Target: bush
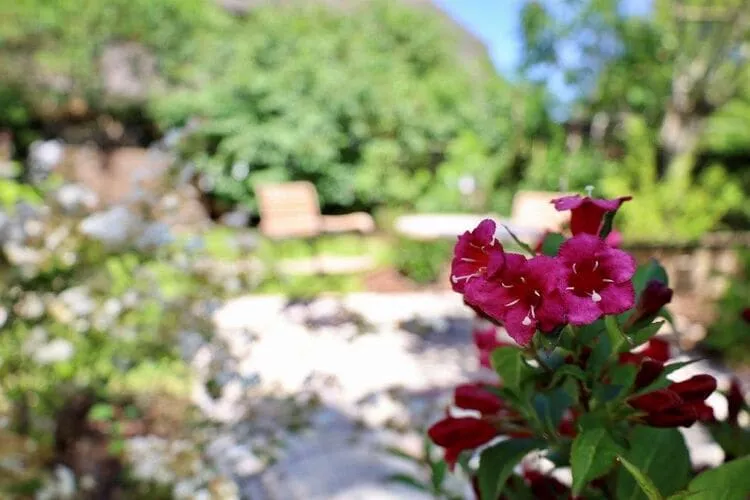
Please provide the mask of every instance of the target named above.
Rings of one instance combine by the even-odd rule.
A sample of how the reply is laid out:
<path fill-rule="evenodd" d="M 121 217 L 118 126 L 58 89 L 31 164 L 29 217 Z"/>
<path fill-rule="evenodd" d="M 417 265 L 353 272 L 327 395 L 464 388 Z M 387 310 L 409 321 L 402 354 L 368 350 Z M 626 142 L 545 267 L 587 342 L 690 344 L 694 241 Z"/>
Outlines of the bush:
<path fill-rule="evenodd" d="M 165 440 L 193 439 L 189 454 L 183 458 L 201 464 L 201 442 L 191 436 L 190 391 L 194 376 L 182 357 L 186 332 L 210 339 L 211 328 L 201 311 L 219 289 L 194 267 L 196 254 L 169 238 L 168 228 L 150 217 L 148 204 L 91 213 L 92 196 L 77 186 L 66 185 L 46 195 L 44 204 L 16 203 L 1 225 L 3 244 L 0 259 L 0 273 L 4 285 L 0 291 L 0 416 L 0 442 L 23 441 L 30 444 L 0 451 L 0 493 L 45 491 L 46 495 L 59 486 L 44 467 L 45 462 L 64 463 L 80 476 L 93 466 L 97 493 L 109 487 L 130 488 L 122 493 L 129 498 L 155 498 L 156 492 L 172 485 L 152 485 L 129 472 L 137 462 L 135 443 L 161 424 L 170 430 L 153 438 Z M 202 465 L 195 485 L 196 491 L 218 477 Z M 178 411 L 166 424 L 158 415 L 167 407 Z M 101 471 L 124 469 L 123 482 Z M 21 472 L 5 466 L 16 459 L 27 465 Z M 80 454 L 96 435 L 95 450 Z"/>
<path fill-rule="evenodd" d="M 153 103 L 153 112 L 163 126 L 183 124 L 196 115 L 204 120 L 185 145 L 184 153 L 203 171 L 206 186 L 219 198 L 255 209 L 253 185 L 262 182 L 304 179 L 315 183 L 324 206 L 334 209 L 345 207 L 369 208 L 383 203 L 411 206 L 436 184 L 449 183 L 454 196 L 457 192 L 452 173 L 439 174 L 443 157 L 464 146 L 453 144 L 463 134 L 477 142 L 477 168 L 486 170 L 497 162 L 489 158 L 508 144 L 495 125 L 498 116 L 504 116 L 509 97 L 507 92 L 488 93 L 491 86 L 509 87 L 497 81 L 483 53 L 479 72 L 459 59 L 455 34 L 441 17 L 392 2 L 374 2 L 356 11 L 356 15 L 319 8 L 297 9 L 260 8 L 214 42 L 195 63 L 202 71 L 181 90 Z M 449 207 L 461 208 L 461 199 L 451 199 Z"/>
<path fill-rule="evenodd" d="M 708 231 L 716 229 L 723 217 L 732 210 L 742 206 L 744 195 L 736 180 L 729 178 L 724 168 L 719 165 L 713 165 L 699 173 L 695 173 L 695 161 L 691 155 L 683 155 L 676 158 L 667 166 L 663 175 L 659 171 L 654 139 L 642 119 L 631 117 L 626 124 L 626 144 L 628 152 L 622 163 L 610 165 L 610 170 L 602 181 L 603 192 L 608 196 L 615 197 L 631 192 L 635 195 L 635 203 L 628 203 L 622 208 L 619 223 L 626 240 L 653 241 L 695 241 Z"/>
<path fill-rule="evenodd" d="M 394 265 L 399 273 L 420 284 L 431 284 L 437 282 L 448 265 L 454 243 L 450 241 L 443 240 L 427 241 L 414 240 L 406 238 L 399 238 L 394 246 Z"/>
<path fill-rule="evenodd" d="M 743 312 L 750 307 L 750 250 L 739 250 L 740 262 L 740 272 L 731 282 L 727 290 L 717 305 L 718 316 L 715 322 L 709 327 L 707 336 L 701 344 L 705 347 L 716 352 L 729 363 L 736 364 L 747 364 L 750 360 L 750 322 L 743 316 Z"/>

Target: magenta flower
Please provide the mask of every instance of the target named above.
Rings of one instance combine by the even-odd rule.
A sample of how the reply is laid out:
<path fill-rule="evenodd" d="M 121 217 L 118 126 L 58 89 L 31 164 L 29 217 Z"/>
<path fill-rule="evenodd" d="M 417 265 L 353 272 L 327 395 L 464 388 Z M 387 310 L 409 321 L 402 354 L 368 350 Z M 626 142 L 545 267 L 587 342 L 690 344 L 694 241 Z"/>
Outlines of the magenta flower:
<path fill-rule="evenodd" d="M 481 277 L 487 272 L 491 273 L 498 267 L 502 267 L 504 260 L 504 251 L 502 245 L 495 239 L 496 223 L 489 219 L 485 219 L 471 232 L 467 231 L 459 237 L 454 250 L 454 257 L 451 264 L 451 281 L 453 290 L 460 293 L 464 293 L 466 285 L 471 280 Z"/>
<path fill-rule="evenodd" d="M 571 211 L 571 231 L 574 236 L 583 233 L 590 234 L 598 236 L 602 228 L 605 214 L 609 212 L 616 212 L 623 203 L 632 199 L 630 196 L 617 198 L 612 200 L 604 199 L 598 199 L 577 195 L 558 198 L 552 201 L 557 211 Z"/>
<path fill-rule="evenodd" d="M 565 310 L 561 290 L 564 285 L 565 270 L 556 259 L 545 256 L 538 256 L 528 260 L 522 255 L 510 253 L 505 255 L 505 265 L 494 272 L 491 277 L 474 281 L 467 286 L 465 294 L 466 299 L 492 318 L 503 322 L 509 335 L 520 345 L 528 345 L 536 330 L 551 331 L 556 326 L 565 322 Z"/>
<path fill-rule="evenodd" d="M 634 305 L 635 295 L 631 279 L 636 269 L 635 259 L 624 251 L 612 248 L 599 238 L 589 234 L 580 234 L 562 243 L 559 252 L 559 257 L 566 272 L 566 283 L 563 296 L 567 308 L 568 320 L 571 324 L 578 325 L 590 324 L 604 315 L 619 314 L 628 310 Z"/>

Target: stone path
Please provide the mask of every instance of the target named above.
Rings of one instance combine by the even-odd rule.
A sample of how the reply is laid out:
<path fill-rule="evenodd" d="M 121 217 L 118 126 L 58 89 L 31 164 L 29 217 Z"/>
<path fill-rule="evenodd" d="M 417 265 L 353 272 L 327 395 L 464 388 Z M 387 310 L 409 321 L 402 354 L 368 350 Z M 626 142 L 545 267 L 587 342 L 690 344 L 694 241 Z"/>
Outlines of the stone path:
<path fill-rule="evenodd" d="M 311 304 L 287 305 L 280 296 L 248 296 L 231 301 L 214 315 L 230 361 L 225 369 L 222 397 L 213 403 L 209 398 L 196 398 L 206 413 L 223 422 L 228 433 L 213 451 L 218 463 L 241 482 L 244 498 L 255 500 L 420 500 L 432 497 L 386 480 L 390 474 L 409 471 L 419 474 L 410 463 L 385 452 L 384 447 L 393 445 L 418 453 L 422 445 L 419 429 L 439 415 L 452 387 L 461 382 L 490 374 L 479 372 L 470 337 L 470 313 L 457 294 L 451 292 L 431 294 L 354 294 L 338 299 L 320 299 Z M 314 396 L 315 403 L 308 412 L 301 432 L 284 431 L 288 414 L 278 410 L 284 398 L 297 398 Z M 716 464 L 723 456 L 698 427 L 685 432 L 696 464 Z M 249 450 L 266 448 L 262 438 L 272 434 L 285 443 L 273 464 L 267 465 Z M 721 387 L 728 385 L 728 374 L 701 361 L 674 373 L 677 381 L 706 370 L 717 376 Z M 720 418 L 727 412 L 722 396 L 714 396 L 709 400 Z M 260 382 L 247 382 L 258 375 Z"/>

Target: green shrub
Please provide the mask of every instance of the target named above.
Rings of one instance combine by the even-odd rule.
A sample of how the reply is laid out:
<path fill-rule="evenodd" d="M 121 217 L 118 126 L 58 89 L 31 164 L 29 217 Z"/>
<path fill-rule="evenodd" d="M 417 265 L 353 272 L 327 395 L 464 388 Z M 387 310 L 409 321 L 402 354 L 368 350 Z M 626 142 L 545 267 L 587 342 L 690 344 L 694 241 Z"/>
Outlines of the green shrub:
<path fill-rule="evenodd" d="M 714 323 L 709 327 L 707 336 L 703 342 L 704 347 L 716 352 L 728 362 L 732 364 L 747 364 L 750 359 L 750 325 L 742 316 L 743 310 L 750 307 L 750 251 L 742 249 L 739 253 L 740 259 L 740 272 L 731 282 L 725 293 L 717 305 L 718 316 Z"/>
<path fill-rule="evenodd" d="M 204 118 L 203 123 L 184 145 L 184 153 L 197 163 L 215 196 L 255 209 L 253 185 L 262 182 L 302 179 L 314 181 L 324 207 L 370 207 L 380 204 L 400 204 L 411 206 L 437 183 L 452 182 L 450 173 L 438 173 L 444 156 L 457 147 L 452 142 L 464 134 L 478 137 L 479 169 L 494 163 L 486 158 L 507 144 L 494 125 L 509 101 L 509 94 L 498 92 L 486 103 L 488 87 L 499 84 L 485 59 L 480 75 L 459 58 L 454 31 L 438 15 L 388 2 L 372 2 L 353 15 L 322 8 L 297 9 L 259 8 L 212 44 L 194 64 L 202 70 L 181 90 L 153 103 L 153 112 L 163 126 L 182 124 L 195 115 Z M 461 208 L 460 199 L 450 200 L 450 207 Z"/>
<path fill-rule="evenodd" d="M 445 240 L 426 241 L 414 240 L 406 238 L 399 238 L 394 246 L 393 253 L 394 265 L 398 272 L 416 282 L 420 284 L 431 284 L 437 282 L 450 260 L 454 242 Z"/>
<path fill-rule="evenodd" d="M 190 392 L 194 377 L 181 352 L 181 339 L 188 330 L 209 339 L 213 326 L 200 312 L 200 306 L 220 293 L 208 275 L 195 268 L 195 255 L 177 241 L 144 239 L 148 233 L 161 239 L 167 229 L 152 220 L 146 206 L 132 206 L 128 221 L 108 219 L 95 230 L 91 219 L 113 211 L 91 213 L 84 205 L 66 206 L 55 191 L 44 195 L 44 203 L 34 207 L 18 203 L 2 227 L 4 241 L 0 253 L 0 324 L 0 440 L 25 440 L 31 444 L 11 451 L 0 448 L 0 496 L 19 487 L 38 490 L 49 476 L 42 466 L 31 466 L 25 475 L 7 474 L 5 451 L 18 454 L 25 465 L 54 456 L 54 429 L 67 425 L 58 415 L 77 397 L 91 398 L 96 410 L 89 418 L 102 418 L 104 408 L 132 408 L 144 414 L 153 401 L 184 406 L 181 424 L 172 429 L 174 436 L 190 437 Z M 119 429 L 135 418 L 131 410 L 107 420 L 104 435 L 111 457 L 123 460 L 124 439 Z M 127 227 L 131 229 L 126 239 L 116 242 L 102 233 Z M 200 456 L 200 443 L 196 439 L 193 451 Z"/>
<path fill-rule="evenodd" d="M 695 241 L 708 231 L 716 229 L 723 217 L 731 210 L 742 206 L 744 195 L 736 180 L 729 178 L 724 168 L 715 164 L 696 175 L 694 158 L 690 155 L 677 156 L 666 168 L 663 174 L 659 172 L 654 138 L 642 119 L 630 117 L 625 126 L 627 154 L 622 163 L 610 165 L 610 170 L 601 183 L 605 195 L 612 197 L 633 194 L 637 202 L 625 203 L 618 215 L 618 224 L 627 240 L 670 241 Z"/>

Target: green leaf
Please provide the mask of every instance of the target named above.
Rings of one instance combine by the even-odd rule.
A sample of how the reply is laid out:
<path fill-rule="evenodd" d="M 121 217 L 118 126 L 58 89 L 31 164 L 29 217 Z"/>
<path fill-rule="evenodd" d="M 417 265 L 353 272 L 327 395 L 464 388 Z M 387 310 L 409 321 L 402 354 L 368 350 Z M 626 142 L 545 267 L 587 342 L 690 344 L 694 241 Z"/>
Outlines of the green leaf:
<path fill-rule="evenodd" d="M 573 478 L 573 494 L 578 495 L 589 482 L 607 473 L 615 464 L 615 460 L 620 449 L 604 427 L 596 427 L 589 429 L 585 429 L 577 436 L 573 442 L 571 456 L 571 462 Z"/>
<path fill-rule="evenodd" d="M 386 479 L 387 481 L 392 482 L 403 484 L 418 490 L 425 491 L 429 491 L 429 488 L 422 484 L 416 479 L 406 474 L 399 473 L 388 476 Z"/>
<path fill-rule="evenodd" d="M 536 255 L 533 249 L 527 244 L 523 242 L 505 225 L 503 225 L 504 228 L 509 234 L 516 244 L 517 244 L 526 252 L 531 256 L 535 256 Z"/>
<path fill-rule="evenodd" d="M 565 364 L 555 370 L 551 380 L 547 388 L 552 388 L 558 385 L 565 377 L 573 378 L 585 382 L 587 379 L 587 375 L 579 366 L 571 364 Z"/>
<path fill-rule="evenodd" d="M 666 285 L 669 284 L 668 276 L 665 269 L 661 266 L 657 260 L 651 259 L 649 262 L 638 267 L 632 279 L 635 291 L 636 297 L 639 297 L 649 281 L 654 280 L 660 281 Z"/>
<path fill-rule="evenodd" d="M 596 399 L 602 402 L 607 402 L 627 395 L 636 378 L 638 370 L 636 366 L 629 364 L 613 365 L 608 371 L 610 381 L 606 384 L 602 383 L 597 383 L 593 392 Z"/>
<path fill-rule="evenodd" d="M 672 494 L 687 484 L 691 471 L 689 453 L 682 435 L 677 429 L 662 429 L 644 426 L 638 426 L 633 431 L 630 437 L 631 448 L 622 455 L 643 473 L 648 476 L 658 490 L 666 495 Z M 639 500 L 647 497 L 634 476 L 623 469 L 619 469 L 616 481 L 616 498 L 624 500 Z"/>
<path fill-rule="evenodd" d="M 629 336 L 632 341 L 634 346 L 640 345 L 644 343 L 653 337 L 658 331 L 664 323 L 663 321 L 657 321 L 648 325 L 633 333 L 629 333 Z"/>
<path fill-rule="evenodd" d="M 581 344 L 589 345 L 596 339 L 606 332 L 606 328 L 603 320 L 597 320 L 597 321 L 589 325 L 582 326 L 578 328 L 578 340 Z"/>
<path fill-rule="evenodd" d="M 610 339 L 609 335 L 600 335 L 598 338 L 596 343 L 593 347 L 592 352 L 587 362 L 587 371 L 589 374 L 598 375 L 610 359 L 612 351 Z"/>
<path fill-rule="evenodd" d="M 637 467 L 621 456 L 617 456 L 619 460 L 627 470 L 633 477 L 638 485 L 649 500 L 662 500 L 663 497 L 650 479 Z"/>
<path fill-rule="evenodd" d="M 103 403 L 97 403 L 91 407 L 90 411 L 88 416 L 90 420 L 97 421 L 108 421 L 113 419 L 114 415 L 114 408 L 112 405 Z"/>
<path fill-rule="evenodd" d="M 482 451 L 480 458 L 480 463 L 477 477 L 482 500 L 496 500 L 502 492 L 505 484 L 518 462 L 531 451 L 544 447 L 546 442 L 536 439 L 510 439 L 499 443 Z"/>
<path fill-rule="evenodd" d="M 605 326 L 609 337 L 611 350 L 613 355 L 619 352 L 628 350 L 631 346 L 631 341 L 621 329 L 616 316 L 611 315 L 605 317 Z"/>
<path fill-rule="evenodd" d="M 515 347 L 501 347 L 494 350 L 491 356 L 492 366 L 502 380 L 505 387 L 517 393 L 520 392 L 522 382 L 530 377 L 534 374 L 534 370 L 525 363 L 521 350 Z"/>
<path fill-rule="evenodd" d="M 702 473 L 690 482 L 686 491 L 669 497 L 669 500 L 746 500 L 750 494 L 750 457 L 744 457 L 724 464 L 719 467 Z"/>
<path fill-rule="evenodd" d="M 447 472 L 447 463 L 444 461 L 440 461 L 431 465 L 431 480 L 432 486 L 434 491 L 440 491 Z"/>
<path fill-rule="evenodd" d="M 731 425 L 726 422 L 716 422 L 707 426 L 713 438 L 727 454 L 735 457 L 746 456 L 750 455 L 750 429 L 747 429 Z"/>
<path fill-rule="evenodd" d="M 573 402 L 568 394 L 562 389 L 558 389 L 544 394 L 535 394 L 532 404 L 540 422 L 545 426 L 548 433 L 555 433 L 565 411 L 571 406 Z"/>
<path fill-rule="evenodd" d="M 564 236 L 559 233 L 550 233 L 546 235 L 542 244 L 542 254 L 553 257 L 557 256 L 560 247 L 565 240 Z"/>
<path fill-rule="evenodd" d="M 599 236 L 601 239 L 605 239 L 611 232 L 613 227 L 613 222 L 617 212 L 616 211 L 612 211 L 605 214 L 603 224 Z"/>

